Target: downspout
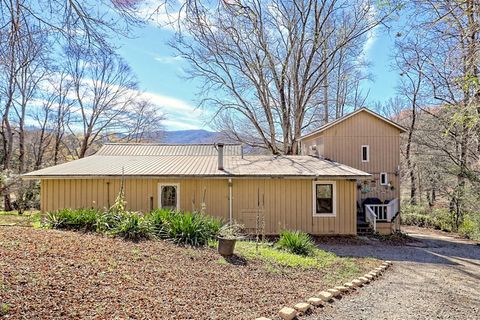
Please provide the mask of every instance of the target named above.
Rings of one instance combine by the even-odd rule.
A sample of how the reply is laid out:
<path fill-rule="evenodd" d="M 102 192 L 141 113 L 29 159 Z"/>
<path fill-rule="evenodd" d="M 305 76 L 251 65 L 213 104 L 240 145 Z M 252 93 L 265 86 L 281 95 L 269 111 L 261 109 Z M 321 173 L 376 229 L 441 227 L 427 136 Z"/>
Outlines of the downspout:
<path fill-rule="evenodd" d="M 228 179 L 229 193 L 229 224 L 231 225 L 233 222 L 233 209 L 232 192 L 232 185 L 233 187 L 232 179 L 230 178 Z"/>

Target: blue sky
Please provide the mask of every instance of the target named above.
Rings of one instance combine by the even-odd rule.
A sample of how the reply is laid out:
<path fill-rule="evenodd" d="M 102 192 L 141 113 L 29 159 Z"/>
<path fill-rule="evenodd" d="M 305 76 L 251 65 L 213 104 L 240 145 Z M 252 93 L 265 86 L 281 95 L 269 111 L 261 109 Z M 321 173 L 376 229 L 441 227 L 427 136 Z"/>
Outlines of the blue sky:
<path fill-rule="evenodd" d="M 188 66 L 174 55 L 174 50 L 168 46 L 167 42 L 172 36 L 172 31 L 168 29 L 147 25 L 135 31 L 135 38 L 129 39 L 123 39 L 119 42 L 121 54 L 131 66 L 140 83 L 140 87 L 145 90 L 152 101 L 161 106 L 167 117 L 164 125 L 167 130 L 174 130 L 201 129 L 211 130 L 205 119 L 205 112 L 196 108 L 198 101 L 195 94 L 197 90 L 195 81 L 185 79 L 183 69 Z M 393 36 L 380 29 L 374 32 L 367 47 L 367 58 L 372 64 L 370 71 L 374 77 L 373 81 L 365 84 L 364 91 L 370 90 L 367 106 L 376 101 L 385 101 L 394 96 L 398 78 L 397 72 L 391 70 L 391 55 L 394 43 Z"/>

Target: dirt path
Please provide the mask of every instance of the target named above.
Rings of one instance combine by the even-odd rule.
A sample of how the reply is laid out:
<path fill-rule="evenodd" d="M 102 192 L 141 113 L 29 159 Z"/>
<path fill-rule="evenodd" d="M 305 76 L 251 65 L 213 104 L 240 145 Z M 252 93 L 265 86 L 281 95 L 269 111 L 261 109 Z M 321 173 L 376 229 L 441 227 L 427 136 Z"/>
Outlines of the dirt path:
<path fill-rule="evenodd" d="M 480 319 L 480 246 L 471 241 L 455 238 L 445 233 L 417 228 L 405 228 L 404 231 L 420 242 L 405 246 L 388 246 L 373 242 L 366 245 L 320 245 L 325 249 L 341 255 L 356 256 L 372 256 L 394 262 L 394 266 L 381 279 L 353 294 L 346 296 L 341 300 L 311 316 L 304 318 L 309 320 L 318 319 L 471 319 Z"/>

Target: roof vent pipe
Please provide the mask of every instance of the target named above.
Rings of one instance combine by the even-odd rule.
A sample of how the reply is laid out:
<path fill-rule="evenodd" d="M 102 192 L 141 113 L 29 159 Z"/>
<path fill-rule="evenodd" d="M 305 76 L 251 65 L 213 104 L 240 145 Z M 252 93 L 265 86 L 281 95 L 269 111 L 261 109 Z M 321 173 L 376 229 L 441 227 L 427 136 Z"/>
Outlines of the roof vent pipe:
<path fill-rule="evenodd" d="M 223 143 L 219 143 L 217 144 L 218 158 L 218 170 L 224 170 L 224 145 Z"/>

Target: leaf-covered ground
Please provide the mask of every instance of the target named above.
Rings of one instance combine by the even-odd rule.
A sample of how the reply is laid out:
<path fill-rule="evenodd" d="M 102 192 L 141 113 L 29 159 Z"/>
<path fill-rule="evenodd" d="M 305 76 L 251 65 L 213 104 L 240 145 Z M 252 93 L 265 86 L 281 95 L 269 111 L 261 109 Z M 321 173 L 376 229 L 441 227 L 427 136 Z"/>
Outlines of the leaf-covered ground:
<path fill-rule="evenodd" d="M 175 319 L 250 319 L 260 316 L 274 316 L 281 306 L 299 302 L 330 285 L 338 284 L 370 269 L 379 262 L 372 259 L 335 258 L 322 268 L 297 268 L 274 266 L 265 260 L 252 258 L 251 254 L 245 259 L 241 257 L 228 261 L 220 257 L 213 248 L 197 249 L 180 247 L 164 241 L 148 241 L 136 243 L 90 234 L 18 227 L 0 227 L 0 312 L 9 319 L 40 319 L 121 318 L 144 319 L 148 318 Z"/>

